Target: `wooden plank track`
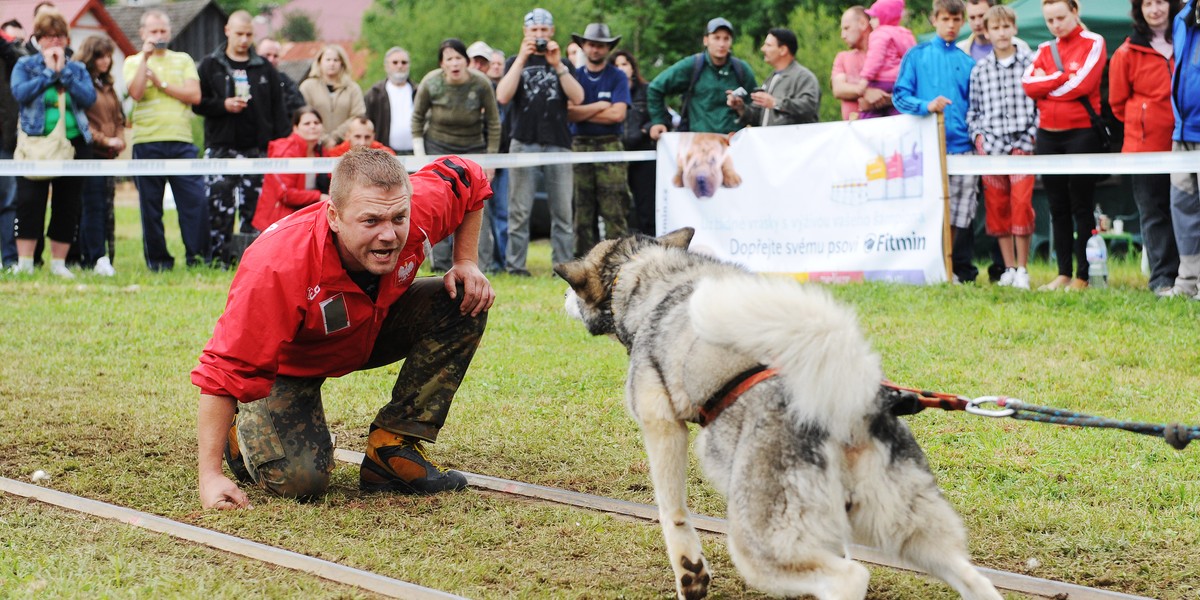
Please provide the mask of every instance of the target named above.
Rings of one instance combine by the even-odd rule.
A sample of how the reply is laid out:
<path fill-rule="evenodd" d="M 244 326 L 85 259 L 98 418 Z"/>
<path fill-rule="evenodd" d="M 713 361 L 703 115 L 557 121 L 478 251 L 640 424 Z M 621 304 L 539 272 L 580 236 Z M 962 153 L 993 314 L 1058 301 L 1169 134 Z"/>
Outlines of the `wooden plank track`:
<path fill-rule="evenodd" d="M 417 600 L 462 600 L 458 596 L 332 562 L 281 549 L 127 508 L 114 505 L 7 478 L 0 477 L 0 491 L 75 511 L 124 523 L 289 569 L 306 572 L 328 580 L 356 587 L 390 597 Z"/>
<path fill-rule="evenodd" d="M 626 516 L 658 521 L 658 511 L 655 505 L 637 503 L 616 499 L 464 472 L 469 484 L 474 487 Z M 1063 600 L 1151 600 L 1145 597 L 1098 589 L 992 569 L 977 567 L 979 571 L 987 577 L 999 588 L 1040 597 Z M 851 545 L 850 552 L 854 559 L 867 563 L 911 572 L 922 573 L 919 569 L 896 560 L 889 555 L 867 546 Z M 704 515 L 692 515 L 693 526 L 700 530 L 721 534 L 727 533 L 727 520 Z M 335 448 L 335 460 L 360 465 L 364 455 L 358 452 Z"/>

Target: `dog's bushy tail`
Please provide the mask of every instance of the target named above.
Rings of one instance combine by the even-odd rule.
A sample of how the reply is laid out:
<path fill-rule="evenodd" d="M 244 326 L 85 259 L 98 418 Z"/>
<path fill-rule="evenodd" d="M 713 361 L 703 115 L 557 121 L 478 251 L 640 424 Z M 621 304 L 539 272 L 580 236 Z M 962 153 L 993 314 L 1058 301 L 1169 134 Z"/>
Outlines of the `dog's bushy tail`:
<path fill-rule="evenodd" d="M 734 277 L 704 279 L 699 281 L 689 304 L 690 319 L 701 340 L 747 355 L 779 371 L 793 392 L 788 411 L 801 422 L 820 423 L 838 439 L 848 439 L 852 429 L 872 407 L 882 376 L 879 360 L 862 333 L 853 310 L 835 301 L 827 291 L 815 285 L 803 285 L 793 280 L 777 277 L 747 275 Z"/>

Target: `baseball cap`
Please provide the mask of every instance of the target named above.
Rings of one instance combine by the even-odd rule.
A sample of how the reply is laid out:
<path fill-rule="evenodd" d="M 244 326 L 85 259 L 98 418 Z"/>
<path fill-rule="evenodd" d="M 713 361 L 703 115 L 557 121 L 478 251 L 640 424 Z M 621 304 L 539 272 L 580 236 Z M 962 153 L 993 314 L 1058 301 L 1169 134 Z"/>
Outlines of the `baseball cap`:
<path fill-rule="evenodd" d="M 476 41 L 467 47 L 467 54 L 468 58 L 476 58 L 478 57 L 490 60 L 493 52 L 493 49 L 483 41 Z"/>
<path fill-rule="evenodd" d="M 710 20 L 707 25 L 706 30 L 706 34 L 710 34 L 721 28 L 724 28 L 728 30 L 731 36 L 734 35 L 734 29 L 731 23 L 726 19 L 722 17 L 718 17 Z"/>

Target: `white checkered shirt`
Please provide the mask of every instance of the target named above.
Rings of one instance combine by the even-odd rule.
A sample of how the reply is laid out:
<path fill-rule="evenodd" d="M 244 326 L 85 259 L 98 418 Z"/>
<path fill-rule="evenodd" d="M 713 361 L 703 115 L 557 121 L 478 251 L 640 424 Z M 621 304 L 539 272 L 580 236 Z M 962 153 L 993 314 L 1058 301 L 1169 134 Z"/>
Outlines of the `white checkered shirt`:
<path fill-rule="evenodd" d="M 1015 60 L 1007 67 L 1002 66 L 993 53 L 976 64 L 970 76 L 970 103 L 966 117 L 972 142 L 982 134 L 984 152 L 989 155 L 1009 155 L 1016 148 L 1033 154 L 1035 136 L 1038 124 L 1038 114 L 1035 101 L 1026 95 L 1021 83 L 1022 74 L 1034 58 L 1032 52 L 1018 48 Z"/>

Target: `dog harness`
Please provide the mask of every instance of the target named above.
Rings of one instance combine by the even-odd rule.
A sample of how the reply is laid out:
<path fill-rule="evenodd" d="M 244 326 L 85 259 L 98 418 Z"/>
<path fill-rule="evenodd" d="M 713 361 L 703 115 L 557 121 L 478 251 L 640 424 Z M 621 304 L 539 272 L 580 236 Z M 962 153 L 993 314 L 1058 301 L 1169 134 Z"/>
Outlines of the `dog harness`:
<path fill-rule="evenodd" d="M 778 370 L 769 368 L 764 365 L 758 365 L 743 372 L 731 380 L 710 398 L 701 409 L 696 422 L 702 427 L 706 426 L 714 420 L 725 410 L 734 404 L 738 398 L 755 385 L 773 377 L 778 374 Z"/>

